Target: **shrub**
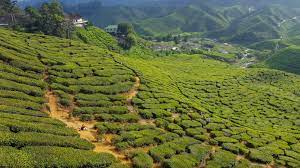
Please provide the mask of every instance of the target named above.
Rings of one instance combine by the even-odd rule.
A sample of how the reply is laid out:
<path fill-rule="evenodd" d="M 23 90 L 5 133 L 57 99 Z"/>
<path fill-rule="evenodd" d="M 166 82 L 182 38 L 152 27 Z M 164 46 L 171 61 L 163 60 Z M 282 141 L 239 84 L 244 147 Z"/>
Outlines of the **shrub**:
<path fill-rule="evenodd" d="M 251 166 L 251 162 L 250 161 L 245 159 L 242 159 L 238 161 L 235 166 L 237 168 L 247 168 L 251 167 L 251 168 L 254 166 Z"/>
<path fill-rule="evenodd" d="M 0 122 L 1 125 L 4 125 L 10 128 L 11 131 L 16 133 L 19 132 L 31 132 L 48 133 L 57 135 L 70 136 L 76 136 L 78 135 L 76 131 L 70 128 L 63 127 L 55 125 L 41 123 L 37 123 L 25 122 L 16 120 L 8 119 L 1 119 Z"/>
<path fill-rule="evenodd" d="M 28 147 L 22 148 L 22 151 L 29 153 L 35 161 L 34 162 L 34 167 L 104 167 L 109 167 L 112 163 L 116 163 L 116 159 L 113 155 L 106 153 L 95 153 L 91 151 L 81 150 L 69 148 L 53 147 L 40 146 L 38 147 Z"/>
<path fill-rule="evenodd" d="M 185 153 L 183 154 L 173 156 L 169 159 L 166 160 L 162 163 L 162 167 L 165 168 L 192 168 L 196 167 L 199 163 L 193 156 Z"/>
<path fill-rule="evenodd" d="M 198 144 L 194 144 L 196 145 L 192 145 L 188 147 L 188 152 L 192 154 L 191 155 L 197 159 L 198 161 L 198 162 L 203 160 L 210 152 L 210 151 L 212 148 L 210 146 Z"/>
<path fill-rule="evenodd" d="M 274 160 L 273 159 L 272 155 L 269 154 L 259 150 L 251 149 L 250 152 L 249 158 L 254 161 L 260 162 L 263 163 L 270 163 Z"/>
<path fill-rule="evenodd" d="M 203 134 L 207 131 L 201 127 L 197 127 L 199 128 L 190 128 L 186 129 L 186 134 L 190 136 L 199 135 Z"/>
<path fill-rule="evenodd" d="M 129 143 L 127 142 L 118 142 L 120 143 L 116 143 L 115 145 L 118 150 L 124 150 L 130 147 Z"/>
<path fill-rule="evenodd" d="M 230 152 L 222 150 L 221 150 L 217 152 L 212 156 L 212 160 L 208 161 L 207 163 L 207 167 L 210 168 L 216 168 L 229 167 L 233 167 L 235 165 L 236 159 L 235 161 L 236 156 L 237 155 L 235 155 Z"/>
<path fill-rule="evenodd" d="M 201 141 L 206 141 L 210 139 L 208 138 L 210 138 L 208 134 L 205 134 L 201 135 L 197 135 L 193 136 L 194 138 Z"/>
<path fill-rule="evenodd" d="M 164 145 L 157 146 L 159 147 L 155 147 L 151 149 L 150 149 L 149 153 L 153 158 L 156 162 L 158 162 L 162 161 L 166 158 L 170 158 L 172 156 L 176 154 L 176 151 L 168 146 L 169 145 L 162 144 Z"/>
<path fill-rule="evenodd" d="M 83 121 L 91 121 L 95 118 L 91 115 L 87 114 L 84 114 L 80 116 L 80 120 Z"/>
<path fill-rule="evenodd" d="M 300 153 L 300 143 L 295 144 L 291 145 L 291 146 L 293 150 L 294 151 Z"/>
<path fill-rule="evenodd" d="M 0 167 L 4 167 L 17 168 L 21 167 L 24 168 L 29 168 L 33 167 L 33 160 L 29 154 L 25 152 L 12 147 L 0 147 Z"/>
<path fill-rule="evenodd" d="M 236 154 L 248 154 L 249 152 L 249 151 L 243 144 L 237 143 L 223 143 L 222 146 L 224 149 L 232 152 Z"/>
<path fill-rule="evenodd" d="M 161 143 L 163 143 L 168 142 L 176 138 L 179 138 L 178 134 L 172 133 L 167 133 L 157 136 L 154 138 L 156 142 Z"/>
<path fill-rule="evenodd" d="M 234 143 L 238 142 L 238 140 L 228 137 L 218 137 L 214 139 L 220 143 Z"/>
<path fill-rule="evenodd" d="M 132 159 L 132 163 L 134 168 L 152 168 L 153 166 L 153 159 L 147 154 L 143 152 L 141 152 L 137 151 L 139 152 L 134 152 L 131 157 Z"/>
<path fill-rule="evenodd" d="M 182 126 L 184 128 L 189 128 L 202 127 L 202 124 L 200 122 L 192 120 L 183 120 L 182 122 L 181 120 L 180 126 Z"/>
<path fill-rule="evenodd" d="M 172 123 L 170 123 L 169 125 L 168 123 L 167 130 L 171 131 L 178 130 L 182 130 L 182 129 L 179 125 Z"/>

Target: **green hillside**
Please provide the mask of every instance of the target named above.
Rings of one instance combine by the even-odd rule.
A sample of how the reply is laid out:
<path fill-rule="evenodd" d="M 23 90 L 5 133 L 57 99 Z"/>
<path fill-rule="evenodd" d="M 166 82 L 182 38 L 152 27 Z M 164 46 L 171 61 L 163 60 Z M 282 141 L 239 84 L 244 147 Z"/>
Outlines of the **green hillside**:
<path fill-rule="evenodd" d="M 69 106 L 71 102 L 70 93 L 74 94 L 77 88 L 78 95 L 82 94 L 79 90 L 79 86 L 83 86 L 93 79 L 87 74 L 92 74 L 92 65 L 97 66 L 97 60 L 103 62 L 105 58 L 107 59 L 107 66 L 117 66 L 117 64 L 109 57 L 105 57 L 105 52 L 99 48 L 88 46 L 78 42 L 40 35 L 18 33 L 0 29 L 0 92 L 0 135 L 1 139 L 0 146 L 0 167 L 107 167 L 116 162 L 116 158 L 110 154 L 93 152 L 94 144 L 86 140 L 80 138 L 75 129 L 67 128 L 64 122 L 50 118 L 48 100 L 44 97 L 50 90 L 59 97 L 59 103 L 65 106 Z M 105 88 L 106 92 L 117 92 L 130 84 L 129 82 L 122 84 L 121 82 L 126 80 L 124 75 L 116 75 L 116 80 L 121 83 L 110 86 L 113 87 L 119 87 L 114 89 L 109 86 L 114 83 L 109 75 L 110 82 L 103 77 L 93 77 L 99 80 L 90 87 L 84 87 L 87 93 L 89 89 L 94 91 L 97 85 L 107 85 Z M 96 74 L 105 71 L 110 71 L 111 75 L 118 72 L 105 69 L 107 68 L 97 68 L 99 72 L 93 72 Z M 67 80 L 78 83 L 69 88 L 63 85 L 70 85 L 71 83 L 62 82 Z"/>
<path fill-rule="evenodd" d="M 75 32 L 73 34 L 73 39 L 82 41 L 83 42 L 87 44 L 94 45 L 95 45 L 104 49 L 113 50 L 117 51 L 121 49 L 120 48 L 118 45 L 118 42 L 114 37 L 107 33 L 103 30 L 99 28 L 93 26 L 89 26 L 85 28 L 76 28 Z"/>
<path fill-rule="evenodd" d="M 226 20 L 219 14 L 212 11 L 210 12 L 204 10 L 196 6 L 191 5 L 184 8 L 176 10 L 176 11 L 168 15 L 163 17 L 147 19 L 137 23 L 138 30 L 141 29 L 140 31 L 147 35 L 159 35 L 163 34 L 185 32 L 204 32 L 208 31 L 217 30 L 225 27 L 227 24 Z"/>
<path fill-rule="evenodd" d="M 271 58 L 266 61 L 265 62 L 266 65 L 271 68 L 281 70 L 298 74 L 300 74 L 300 66 L 299 68 L 300 62 L 300 48 L 297 46 L 290 46 L 292 47 L 285 48 L 281 50 L 277 53 L 272 56 L 271 57 Z"/>
<path fill-rule="evenodd" d="M 108 41 L 114 41 L 105 38 L 104 42 L 94 36 L 87 36 L 86 42 L 94 45 L 85 44 L 81 42 L 41 35 L 21 33 L 0 29 L 0 137 L 0 167 L 127 167 L 151 168 L 155 166 L 164 168 L 225 167 L 250 167 L 283 166 L 296 168 L 300 166 L 300 142 L 300 76 L 276 70 L 262 69 L 244 69 L 219 61 L 208 59 L 202 55 L 187 55 L 183 54 L 159 57 L 147 49 L 148 41 L 143 41 L 123 55 L 111 52 Z M 83 123 L 87 126 L 86 130 L 78 131 Z M 88 28 L 83 34 L 90 33 Z"/>
<path fill-rule="evenodd" d="M 235 43 L 251 44 L 271 39 L 277 39 L 283 36 L 283 31 L 278 25 L 282 20 L 296 16 L 293 12 L 288 12 L 288 10 L 277 6 L 270 6 L 272 7 L 267 7 L 254 12 L 243 17 L 235 20 L 231 23 L 229 27 L 221 31 L 212 33 L 211 36 L 220 38 L 226 41 L 231 41 Z"/>

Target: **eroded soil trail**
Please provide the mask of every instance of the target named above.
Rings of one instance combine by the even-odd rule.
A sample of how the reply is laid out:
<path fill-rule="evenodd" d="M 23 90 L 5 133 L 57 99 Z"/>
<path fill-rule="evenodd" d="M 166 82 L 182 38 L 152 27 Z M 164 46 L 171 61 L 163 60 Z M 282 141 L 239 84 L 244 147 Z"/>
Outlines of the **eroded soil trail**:
<path fill-rule="evenodd" d="M 127 97 L 126 102 L 128 110 L 132 113 L 136 113 L 137 112 L 134 107 L 133 102 L 133 98 L 138 94 L 138 90 L 141 84 L 140 78 L 139 77 L 135 77 L 135 83 L 133 87 L 126 93 L 124 95 Z"/>
<path fill-rule="evenodd" d="M 50 116 L 63 122 L 67 125 L 67 127 L 75 129 L 79 134 L 81 138 L 86 140 L 90 142 L 95 145 L 94 151 L 99 153 L 102 152 L 110 153 L 120 160 L 122 163 L 126 163 L 130 164 L 130 160 L 123 154 L 122 153 L 117 151 L 117 149 L 113 146 L 111 141 L 112 137 L 112 135 L 105 135 L 102 142 L 98 142 L 97 135 L 97 131 L 95 128 L 96 121 L 84 122 L 83 122 L 78 119 L 70 116 L 72 109 L 73 108 L 70 108 L 66 109 L 59 106 L 57 102 L 57 97 L 53 92 L 49 91 L 46 93 L 46 97 L 48 100 L 50 111 Z M 84 125 L 87 129 L 83 131 L 79 129 Z"/>
<path fill-rule="evenodd" d="M 95 126 L 97 122 L 95 121 L 84 122 L 79 120 L 78 118 L 74 118 L 71 114 L 74 108 L 74 105 L 69 106 L 71 107 L 65 108 L 61 107 L 58 103 L 58 98 L 50 89 L 45 96 L 48 101 L 50 116 L 63 122 L 67 125 L 67 127 L 75 129 L 77 131 L 81 138 L 86 140 L 90 142 L 95 145 L 94 152 L 99 152 L 97 153 L 104 152 L 109 153 L 113 155 L 120 160 L 123 164 L 131 164 L 131 162 L 124 153 L 118 151 L 114 145 L 113 147 L 112 141 L 113 135 L 108 134 L 104 135 L 102 141 L 98 142 L 98 135 L 97 130 Z M 135 77 L 135 83 L 132 89 L 124 95 L 127 97 L 126 101 L 126 105 L 129 111 L 135 113 L 137 112 L 134 107 L 132 99 L 136 96 L 141 83 L 139 77 Z M 84 125 L 86 128 L 86 130 L 79 130 Z"/>

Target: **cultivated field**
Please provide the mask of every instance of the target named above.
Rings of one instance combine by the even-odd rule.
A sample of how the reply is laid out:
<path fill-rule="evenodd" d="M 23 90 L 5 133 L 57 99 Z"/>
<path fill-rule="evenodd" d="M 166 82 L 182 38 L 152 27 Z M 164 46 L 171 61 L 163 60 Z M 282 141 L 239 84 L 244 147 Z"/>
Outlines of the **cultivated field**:
<path fill-rule="evenodd" d="M 0 29 L 0 167 L 101 167 L 120 168 L 124 167 L 147 168 L 157 167 L 170 168 L 182 168 L 205 167 L 211 168 L 232 167 L 240 168 L 249 167 L 300 167 L 300 76 L 279 71 L 263 69 L 243 69 L 221 62 L 204 58 L 200 55 L 181 55 L 149 59 L 118 55 L 107 50 L 77 42 L 47 36 L 18 33 Z M 85 129 L 80 131 L 83 124 Z"/>

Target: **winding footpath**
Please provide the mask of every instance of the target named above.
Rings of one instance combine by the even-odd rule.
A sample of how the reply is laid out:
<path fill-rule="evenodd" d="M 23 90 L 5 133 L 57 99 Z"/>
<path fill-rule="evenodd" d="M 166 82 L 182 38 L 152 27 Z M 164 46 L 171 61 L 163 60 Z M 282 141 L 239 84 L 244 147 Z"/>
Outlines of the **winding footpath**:
<path fill-rule="evenodd" d="M 63 108 L 58 105 L 58 99 L 56 95 L 50 90 L 48 90 L 45 96 L 48 101 L 50 116 L 63 122 L 67 125 L 67 127 L 75 129 L 77 131 L 81 138 L 86 140 L 92 143 L 95 147 L 93 151 L 99 153 L 103 152 L 112 154 L 113 155 L 121 161 L 122 163 L 127 164 L 131 164 L 130 158 L 129 160 L 124 153 L 118 151 L 111 141 L 113 135 L 108 134 L 103 136 L 103 141 L 98 141 L 98 135 L 97 130 L 95 126 L 97 122 L 96 121 L 92 121 L 86 122 L 81 121 L 77 118 L 72 117 L 72 112 L 75 106 L 74 104 L 67 108 Z M 125 94 L 127 97 L 127 107 L 130 112 L 136 112 L 136 111 L 133 105 L 132 99 L 136 96 L 138 92 L 138 88 L 140 87 L 140 78 L 136 77 L 135 78 L 135 83 L 133 87 L 129 92 Z M 83 131 L 79 129 L 84 125 L 87 129 Z"/>

